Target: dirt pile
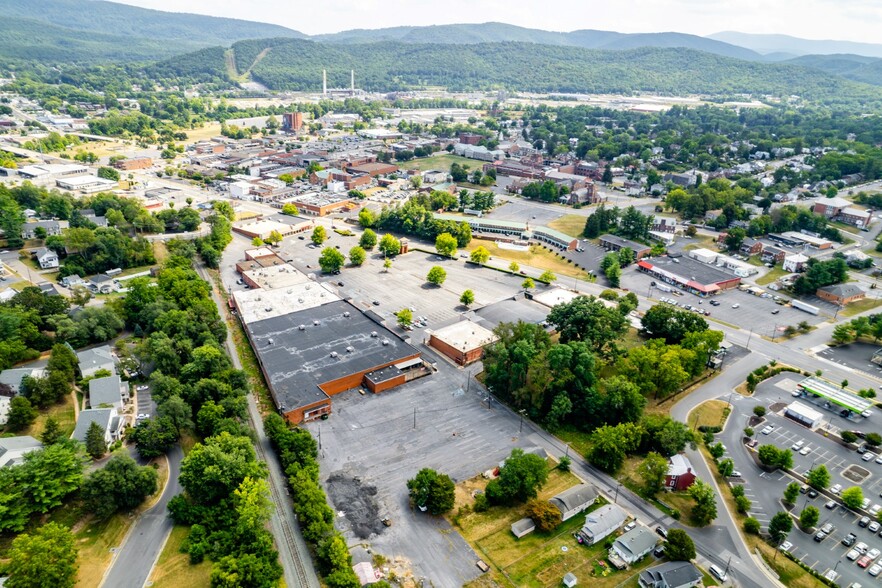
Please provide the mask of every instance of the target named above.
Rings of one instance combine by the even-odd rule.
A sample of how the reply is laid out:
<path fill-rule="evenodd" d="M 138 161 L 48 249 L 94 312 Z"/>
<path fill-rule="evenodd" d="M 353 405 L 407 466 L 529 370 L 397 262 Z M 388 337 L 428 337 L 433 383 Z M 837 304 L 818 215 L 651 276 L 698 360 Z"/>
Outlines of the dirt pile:
<path fill-rule="evenodd" d="M 386 528 L 381 520 L 385 515 L 381 513 L 375 497 L 377 493 L 377 487 L 362 482 L 360 478 L 353 477 L 341 472 L 336 472 L 329 477 L 327 482 L 328 492 L 336 511 L 344 513 L 351 526 L 352 531 L 359 539 L 367 539 L 374 534 L 380 535 Z"/>

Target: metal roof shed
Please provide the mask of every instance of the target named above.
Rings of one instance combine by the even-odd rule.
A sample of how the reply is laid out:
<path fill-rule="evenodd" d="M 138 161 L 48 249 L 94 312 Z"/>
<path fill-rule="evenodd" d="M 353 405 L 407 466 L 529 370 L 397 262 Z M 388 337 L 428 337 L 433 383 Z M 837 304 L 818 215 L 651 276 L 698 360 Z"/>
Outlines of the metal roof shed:
<path fill-rule="evenodd" d="M 808 427 L 813 427 L 822 420 L 823 414 L 803 403 L 794 400 L 785 410 L 785 416 L 786 416 Z"/>

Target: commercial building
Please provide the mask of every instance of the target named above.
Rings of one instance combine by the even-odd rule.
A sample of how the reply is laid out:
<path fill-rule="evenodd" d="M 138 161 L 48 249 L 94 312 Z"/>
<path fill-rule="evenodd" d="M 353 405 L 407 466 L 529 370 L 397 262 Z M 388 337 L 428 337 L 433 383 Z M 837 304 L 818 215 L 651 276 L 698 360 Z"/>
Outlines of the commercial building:
<path fill-rule="evenodd" d="M 571 251 L 576 249 L 578 245 L 578 240 L 572 237 L 554 229 L 547 227 L 542 226 L 533 228 L 532 233 L 532 237 L 536 240 L 566 250 Z"/>
<path fill-rule="evenodd" d="M 838 284 L 827 286 L 817 289 L 816 296 L 829 302 L 842 306 L 858 300 L 864 299 L 866 295 L 865 291 L 856 284 Z"/>
<path fill-rule="evenodd" d="M 627 518 L 626 512 L 615 504 L 611 505 L 607 504 L 586 515 L 585 519 L 585 523 L 578 533 L 587 545 L 594 545 L 620 528 Z"/>
<path fill-rule="evenodd" d="M 270 234 L 274 231 L 279 232 L 283 237 L 291 235 L 311 229 L 313 225 L 312 221 L 296 217 L 288 217 L 289 222 L 281 222 L 281 220 L 271 219 L 264 219 L 253 221 L 247 221 L 233 224 L 232 230 L 249 238 L 258 237 L 265 240 L 269 238 Z"/>
<path fill-rule="evenodd" d="M 853 393 L 826 381 L 816 377 L 808 377 L 800 382 L 797 386 L 797 390 L 807 399 L 822 399 L 826 402 L 831 403 L 857 414 L 870 414 L 867 412 L 873 405 L 873 403 Z"/>
<path fill-rule="evenodd" d="M 67 190 L 80 192 L 88 194 L 111 190 L 118 186 L 118 182 L 113 180 L 102 178 L 96 176 L 84 175 L 85 176 L 66 177 L 56 179 L 56 185 L 60 188 Z"/>
<path fill-rule="evenodd" d="M 549 502 L 559 510 L 561 515 L 561 520 L 565 521 L 583 512 L 595 503 L 598 495 L 596 490 L 593 486 L 583 483 L 568 489 L 551 498 Z"/>
<path fill-rule="evenodd" d="M 499 339 L 492 331 L 469 320 L 463 320 L 435 331 L 430 331 L 429 338 L 427 344 L 441 352 L 459 365 L 467 365 L 481 359 L 484 347 Z"/>
<path fill-rule="evenodd" d="M 421 371 L 420 352 L 351 304 L 338 299 L 310 307 L 305 299 L 296 299 L 289 293 L 282 304 L 299 304 L 301 309 L 258 320 L 259 316 L 237 294 L 235 299 L 249 338 L 278 409 L 288 421 L 294 424 L 319 418 L 331 413 L 331 396 L 364 385 L 369 374 L 374 391 L 388 390 L 390 379 L 397 386 Z M 403 378 L 392 370 L 377 374 L 389 365 L 407 373 Z M 265 302 L 258 297 L 253 303 L 259 306 Z M 284 289 L 269 292 L 287 294 Z"/>
<path fill-rule="evenodd" d="M 22 167 L 18 169 L 18 175 L 25 179 L 51 179 L 86 174 L 90 171 L 87 166 L 79 164 L 40 164 L 38 165 L 31 165 Z"/>
<path fill-rule="evenodd" d="M 654 258 L 650 260 L 642 260 L 637 263 L 638 270 L 647 273 L 668 284 L 700 296 L 714 295 L 723 290 L 737 287 L 740 282 L 741 278 L 714 266 L 705 264 L 691 258 L 674 255 Z"/>
<path fill-rule="evenodd" d="M 820 412 L 799 401 L 793 401 L 785 410 L 785 416 L 807 427 L 812 428 L 816 426 L 823 419 L 823 414 Z"/>
<path fill-rule="evenodd" d="M 371 177 L 375 177 L 395 173 L 400 170 L 397 166 L 390 164 L 378 162 L 371 163 L 366 163 L 359 165 L 352 165 L 345 170 L 351 174 L 365 174 Z"/>
<path fill-rule="evenodd" d="M 248 269 L 241 272 L 243 282 L 252 288 L 258 288 L 267 290 L 280 289 L 286 289 L 298 285 L 310 282 L 309 277 L 301 272 L 293 266 L 286 263 L 270 267 L 258 267 L 254 269 Z M 243 264 L 236 264 L 238 269 Z M 256 264 L 256 262 L 244 262 L 247 263 Z"/>
<path fill-rule="evenodd" d="M 124 159 L 116 161 L 112 164 L 114 168 L 123 171 L 130 171 L 151 168 L 153 165 L 153 160 L 148 157 L 138 157 L 136 158 Z"/>
<path fill-rule="evenodd" d="M 792 231 L 788 231 L 782 234 L 784 237 L 797 242 L 802 245 L 807 245 L 817 249 L 823 250 L 831 248 L 833 246 L 833 242 L 827 239 L 803 233 Z"/>
<path fill-rule="evenodd" d="M 600 237 L 599 245 L 606 250 L 616 252 L 629 247 L 635 253 L 636 259 L 640 259 L 651 254 L 651 247 L 610 234 L 605 234 Z"/>
<path fill-rule="evenodd" d="M 572 302 L 575 298 L 579 297 L 580 293 L 558 287 L 548 290 L 544 290 L 533 293 L 527 293 L 527 297 L 538 303 L 551 308 L 560 304 L 564 304 Z"/>
<path fill-rule="evenodd" d="M 343 210 L 348 210 L 357 206 L 351 199 L 346 196 L 338 196 L 327 193 L 319 193 L 315 192 L 292 197 L 279 201 L 278 204 L 281 207 L 288 203 L 292 203 L 296 205 L 301 215 L 302 214 L 313 216 L 325 216 L 332 213 Z"/>
<path fill-rule="evenodd" d="M 299 112 L 294 112 L 292 113 L 284 113 L 282 116 L 282 130 L 289 132 L 299 132 L 303 125 L 303 113 Z"/>

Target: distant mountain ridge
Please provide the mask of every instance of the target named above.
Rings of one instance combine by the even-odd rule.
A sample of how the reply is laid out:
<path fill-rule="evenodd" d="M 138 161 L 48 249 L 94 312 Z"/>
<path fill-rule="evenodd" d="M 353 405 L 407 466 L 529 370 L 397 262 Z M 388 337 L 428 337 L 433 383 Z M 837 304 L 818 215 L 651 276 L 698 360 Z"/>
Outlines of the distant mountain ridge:
<path fill-rule="evenodd" d="M 866 43 L 836 40 L 814 40 L 804 39 L 787 35 L 773 34 L 755 34 L 730 31 L 724 31 L 707 36 L 707 38 L 744 47 L 763 55 L 778 53 L 789 54 L 795 56 L 849 54 L 882 58 L 882 44 Z"/>

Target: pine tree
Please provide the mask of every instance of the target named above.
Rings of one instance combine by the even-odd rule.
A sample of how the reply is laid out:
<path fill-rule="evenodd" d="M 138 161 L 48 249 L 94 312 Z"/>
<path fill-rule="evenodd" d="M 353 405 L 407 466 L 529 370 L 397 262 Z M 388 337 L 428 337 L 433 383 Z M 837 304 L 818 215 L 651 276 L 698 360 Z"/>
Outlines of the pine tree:
<path fill-rule="evenodd" d="M 58 423 L 51 415 L 46 421 L 44 430 L 41 436 L 41 440 L 44 445 L 50 445 L 54 444 L 62 438 L 62 434 Z"/>
<path fill-rule="evenodd" d="M 85 444 L 87 453 L 94 459 L 98 459 L 103 456 L 107 449 L 104 432 L 101 426 L 94 422 L 90 424 L 90 425 L 87 431 Z"/>

